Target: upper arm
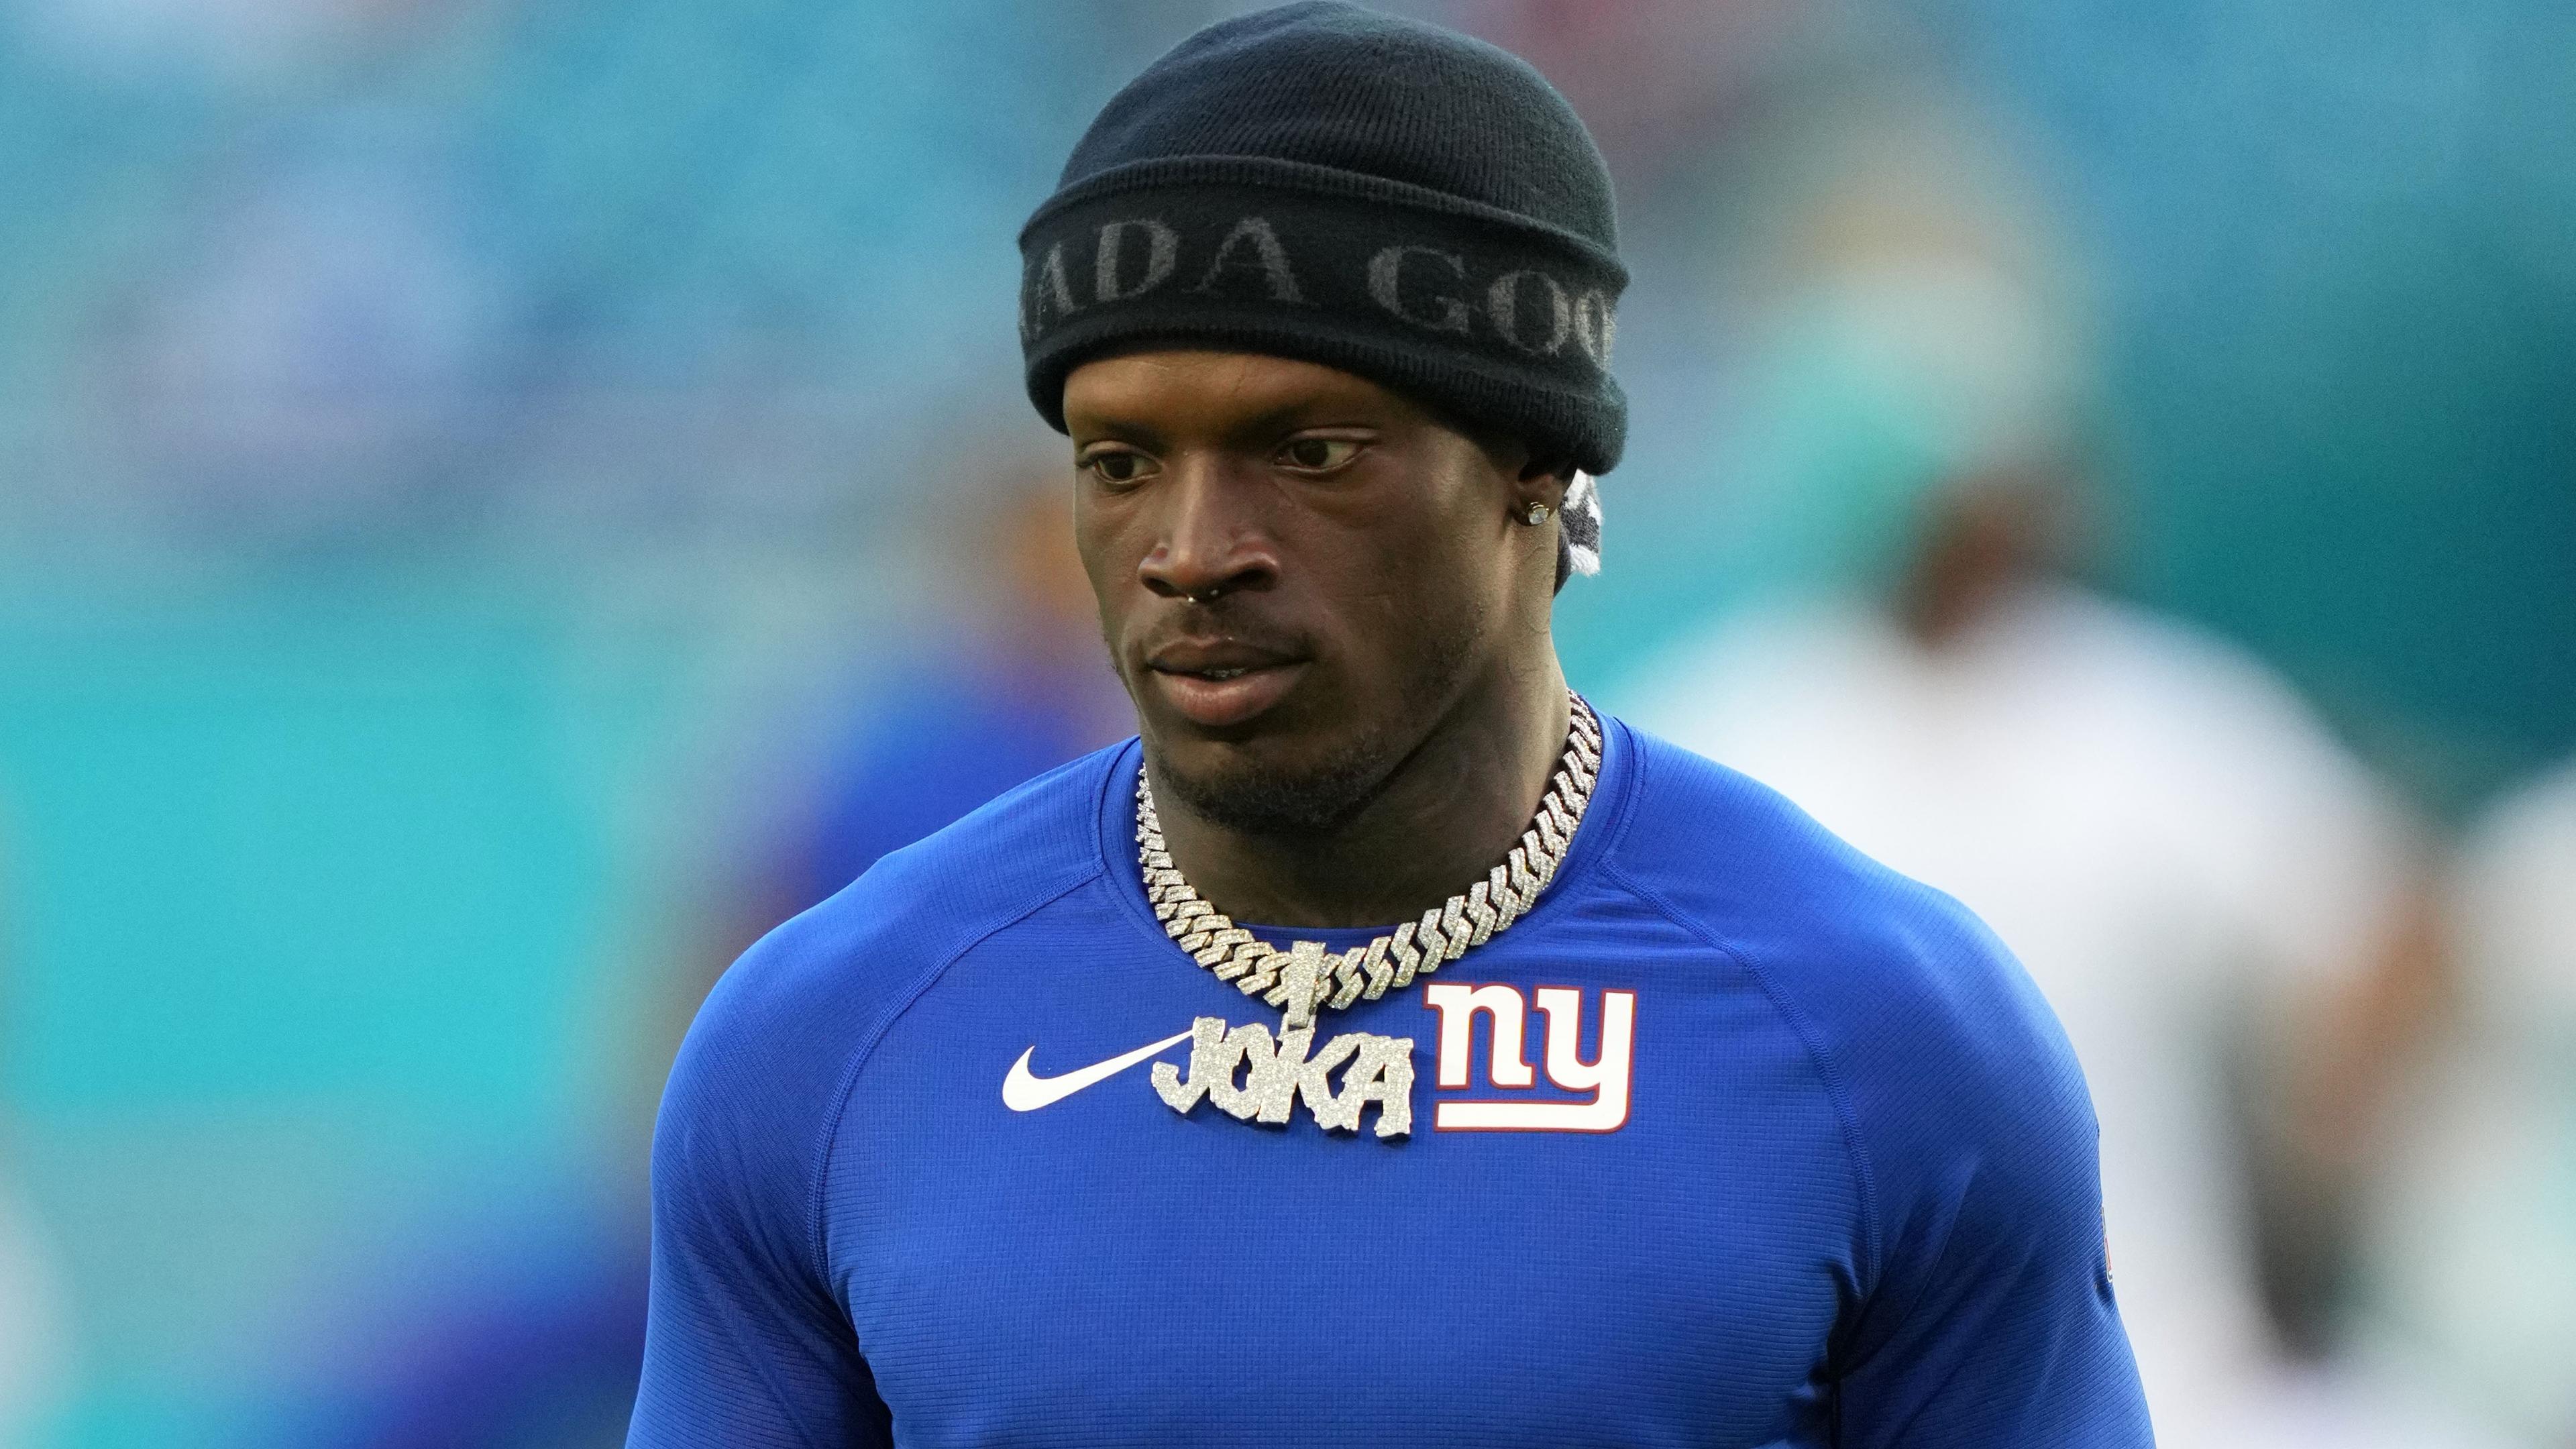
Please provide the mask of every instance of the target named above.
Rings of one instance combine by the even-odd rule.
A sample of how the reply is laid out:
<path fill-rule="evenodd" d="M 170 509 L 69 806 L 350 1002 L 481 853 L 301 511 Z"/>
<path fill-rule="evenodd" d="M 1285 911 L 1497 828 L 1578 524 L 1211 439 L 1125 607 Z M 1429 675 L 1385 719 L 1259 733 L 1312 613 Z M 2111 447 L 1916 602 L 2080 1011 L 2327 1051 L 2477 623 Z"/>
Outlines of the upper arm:
<path fill-rule="evenodd" d="M 835 1058 L 799 1033 L 764 1020 L 759 982 L 745 982 L 747 959 L 712 996 L 682 1049 L 665 1093 L 654 1142 L 652 1275 L 645 1362 L 628 1442 L 631 1449 L 710 1445 L 801 1446 L 889 1445 L 886 1416 L 849 1324 L 817 1258 L 813 1219 L 818 1152 L 840 1070 Z"/>
<path fill-rule="evenodd" d="M 1983 929 L 1956 912 L 1956 927 L 1924 933 L 1930 987 L 1896 1004 L 1886 1030 L 1851 1076 L 1861 1132 L 1878 1188 L 1878 1268 L 1843 1341 L 1837 1381 L 1838 1443 L 1856 1449 L 2016 1449 L 2137 1449 L 2152 1443 L 2135 1366 L 2116 1310 L 2105 1252 L 2094 1115 L 2070 1049 L 2027 978 Z"/>

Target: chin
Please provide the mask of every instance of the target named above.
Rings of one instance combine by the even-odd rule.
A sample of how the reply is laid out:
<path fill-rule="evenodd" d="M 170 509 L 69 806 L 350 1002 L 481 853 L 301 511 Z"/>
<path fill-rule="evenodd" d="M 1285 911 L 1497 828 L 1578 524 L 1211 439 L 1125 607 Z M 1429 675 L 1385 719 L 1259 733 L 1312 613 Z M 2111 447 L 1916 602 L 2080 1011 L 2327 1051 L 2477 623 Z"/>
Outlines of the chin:
<path fill-rule="evenodd" d="M 1166 745 L 1150 736 L 1146 742 L 1157 783 L 1193 814 L 1228 829 L 1256 836 L 1308 837 L 1333 833 L 1369 803 L 1392 771 L 1397 757 L 1374 736 L 1365 735 L 1302 748 L 1277 748 L 1290 742 L 1276 738 L 1230 741 L 1190 738 Z"/>

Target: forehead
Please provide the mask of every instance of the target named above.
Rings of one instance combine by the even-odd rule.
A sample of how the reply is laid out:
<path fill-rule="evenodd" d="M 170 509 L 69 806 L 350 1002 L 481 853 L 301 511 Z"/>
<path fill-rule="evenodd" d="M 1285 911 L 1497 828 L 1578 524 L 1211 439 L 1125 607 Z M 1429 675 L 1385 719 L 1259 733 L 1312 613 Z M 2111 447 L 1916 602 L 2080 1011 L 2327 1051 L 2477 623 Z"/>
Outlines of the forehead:
<path fill-rule="evenodd" d="M 1331 421 L 1392 423 L 1430 421 L 1427 413 L 1407 398 L 1368 379 L 1320 364 L 1262 354 L 1176 349 L 1126 353 L 1087 362 L 1067 375 L 1063 402 L 1066 424 L 1077 437 L 1089 432 L 1142 429 L 1179 434 L 1229 434 L 1251 427 L 1316 425 Z"/>

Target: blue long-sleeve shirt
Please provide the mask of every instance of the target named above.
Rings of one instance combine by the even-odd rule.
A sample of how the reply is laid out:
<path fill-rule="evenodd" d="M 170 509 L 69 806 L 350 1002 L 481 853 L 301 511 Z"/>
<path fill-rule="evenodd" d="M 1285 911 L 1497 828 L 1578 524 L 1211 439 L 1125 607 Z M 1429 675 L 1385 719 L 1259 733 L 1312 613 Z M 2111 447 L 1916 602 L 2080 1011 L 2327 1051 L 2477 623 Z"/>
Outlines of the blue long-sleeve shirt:
<path fill-rule="evenodd" d="M 1071 763 L 884 862 L 747 953 L 704 1007 L 672 1075 L 655 1144 L 655 1258 L 646 1366 L 629 1445 L 1734 1445 L 2130 1449 L 2151 1439 L 2104 1259 L 2092 1111 L 2069 1047 L 2019 966 L 1959 905 L 1871 863 L 1744 777 L 1611 722 L 1594 802 L 1555 881 L 1519 923 L 1432 975 L 1319 1020 L 1315 1042 L 1351 1031 L 1411 1040 L 1410 1136 L 1323 1130 L 1305 1110 L 1282 1128 L 1166 1104 L 1148 1061 L 1188 1064 L 1194 1018 L 1279 1027 L 1278 1014 L 1211 976 L 1165 936 L 1144 895 L 1134 850 L 1134 742 Z M 1371 932 L 1260 931 L 1341 951 Z M 1082 1086 L 1077 1071 L 1138 1058 Z"/>

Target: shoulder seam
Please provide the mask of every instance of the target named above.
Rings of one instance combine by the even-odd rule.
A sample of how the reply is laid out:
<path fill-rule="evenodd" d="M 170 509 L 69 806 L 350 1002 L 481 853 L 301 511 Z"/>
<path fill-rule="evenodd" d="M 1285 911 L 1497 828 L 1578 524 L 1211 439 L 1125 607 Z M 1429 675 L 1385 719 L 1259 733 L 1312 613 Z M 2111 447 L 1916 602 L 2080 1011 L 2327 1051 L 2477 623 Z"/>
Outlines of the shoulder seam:
<path fill-rule="evenodd" d="M 1797 1036 L 1834 1111 L 1860 1198 L 1867 1258 L 1860 1286 L 1864 1297 L 1873 1289 L 1880 1275 L 1884 1249 L 1880 1202 L 1863 1135 L 1834 1059 L 1810 1020 L 1742 950 L 1707 929 L 1654 890 L 1614 863 L 1604 863 L 1609 874 L 1689 934 L 1731 960 L 1752 979 L 1775 1010 Z"/>
<path fill-rule="evenodd" d="M 1834 1110 L 1861 1199 L 1869 1258 L 1865 1278 L 1873 1284 L 1878 1276 L 1883 1246 L 1878 1195 L 1859 1124 L 1833 1059 L 1809 1019 L 1780 991 L 1770 976 L 1737 947 L 1703 928 L 1654 890 L 1613 865 L 1608 873 L 1684 930 L 1729 959 L 1753 979 L 1766 998 L 1797 1035 Z"/>
<path fill-rule="evenodd" d="M 859 1073 L 889 1030 L 959 959 L 985 941 L 1097 879 L 1104 869 L 1096 855 L 1076 876 L 964 940 L 894 999 L 853 1049 L 835 1088 L 832 1104 L 813 1150 L 813 1183 L 808 1200 L 807 1247 L 817 1279 L 829 1292 L 831 1280 L 823 1220 L 828 1173 L 840 1125 L 853 1095 Z"/>

